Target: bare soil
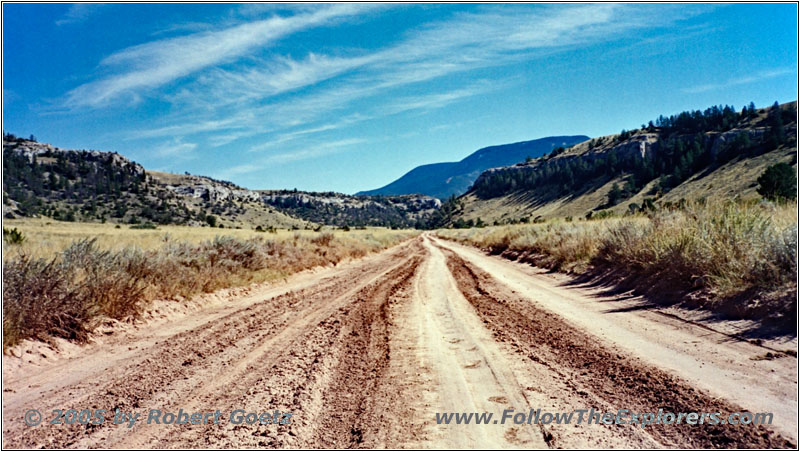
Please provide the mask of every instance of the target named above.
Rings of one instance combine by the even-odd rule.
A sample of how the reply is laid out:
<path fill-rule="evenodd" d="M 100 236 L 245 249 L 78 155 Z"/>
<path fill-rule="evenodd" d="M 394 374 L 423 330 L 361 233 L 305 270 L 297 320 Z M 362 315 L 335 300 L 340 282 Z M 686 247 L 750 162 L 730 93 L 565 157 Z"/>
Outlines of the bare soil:
<path fill-rule="evenodd" d="M 233 292 L 197 308 L 137 325 L 112 325 L 100 332 L 93 343 L 84 347 L 66 346 L 57 351 L 29 344 L 3 359 L 3 448 L 637 448 L 682 447 L 796 448 L 797 441 L 796 357 L 781 352 L 766 356 L 764 348 L 698 324 L 646 311 L 610 309 L 624 303 L 560 281 L 524 266 L 424 235 L 379 254 L 330 268 L 304 273 L 278 285 L 259 286 L 246 293 Z M 627 425 L 436 425 L 435 412 L 491 412 L 498 416 L 508 407 L 517 411 L 571 411 L 577 409 L 692 412 L 775 412 L 772 426 L 684 425 L 638 427 Z M 220 425 L 148 425 L 140 420 L 133 428 L 111 425 L 24 425 L 24 412 L 36 408 L 48 418 L 53 409 L 133 410 L 145 417 L 148 410 L 223 412 Z M 235 409 L 259 412 L 279 410 L 293 413 L 290 425 L 231 425 L 226 416 Z"/>

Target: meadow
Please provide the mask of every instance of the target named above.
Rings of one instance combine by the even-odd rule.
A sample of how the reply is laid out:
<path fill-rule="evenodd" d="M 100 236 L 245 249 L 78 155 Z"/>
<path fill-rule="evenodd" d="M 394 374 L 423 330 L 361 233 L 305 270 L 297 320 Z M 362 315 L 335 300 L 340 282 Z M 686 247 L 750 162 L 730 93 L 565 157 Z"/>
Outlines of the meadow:
<path fill-rule="evenodd" d="M 28 218 L 6 219 L 3 223 L 5 229 L 18 229 L 26 239 L 21 245 L 9 246 L 4 242 L 3 255 L 5 261 L 22 253 L 35 257 L 51 258 L 76 241 L 86 239 L 93 239 L 98 247 L 105 250 L 117 251 L 132 246 L 147 250 L 159 249 L 166 242 L 172 241 L 196 244 L 213 239 L 218 236 L 225 236 L 245 240 L 259 237 L 280 240 L 292 239 L 295 235 L 312 237 L 321 232 L 331 232 L 336 236 L 357 238 L 369 236 L 378 241 L 393 236 L 392 231 L 382 228 L 374 228 L 346 232 L 336 228 L 324 227 L 319 231 L 306 230 L 276 229 L 272 232 L 241 229 L 168 225 L 158 225 L 156 229 L 140 229 L 132 228 L 128 225 L 117 225 L 109 223 L 92 223 L 59 221 L 44 217 L 42 218 Z"/>
<path fill-rule="evenodd" d="M 280 230 L 269 232 L 247 230 L 167 226 L 160 226 L 156 229 L 136 229 L 108 224 L 58 222 L 50 219 L 5 220 L 4 229 L 19 231 L 23 238 L 20 244 L 3 243 L 3 347 L 8 347 L 28 338 L 47 341 L 54 336 L 82 342 L 103 318 L 121 319 L 136 318 L 148 302 L 157 299 L 184 299 L 219 289 L 275 280 L 309 268 L 334 264 L 383 250 L 415 235 L 417 231 L 398 231 L 381 228 L 345 231 L 339 230 Z"/>

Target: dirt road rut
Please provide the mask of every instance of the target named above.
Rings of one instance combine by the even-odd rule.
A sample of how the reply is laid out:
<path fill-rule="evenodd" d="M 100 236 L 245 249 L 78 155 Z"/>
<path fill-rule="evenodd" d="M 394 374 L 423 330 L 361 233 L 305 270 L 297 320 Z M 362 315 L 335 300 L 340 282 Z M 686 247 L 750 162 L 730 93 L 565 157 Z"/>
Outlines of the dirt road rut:
<path fill-rule="evenodd" d="M 74 357 L 20 364 L 6 356 L 3 373 L 3 446 L 10 448 L 175 448 L 304 448 L 412 447 L 467 448 L 648 447 L 793 447 L 797 440 L 796 358 L 788 356 L 769 361 L 750 359 L 762 352 L 753 344 L 716 341 L 707 330 L 658 320 L 641 313 L 604 314 L 589 295 L 527 273 L 518 264 L 502 262 L 426 234 L 385 252 L 208 307 L 169 324 L 159 323 L 121 331 L 98 347 L 88 346 Z M 517 425 L 512 422 L 479 424 L 436 424 L 436 412 L 492 413 L 498 421 L 504 410 L 564 412 L 591 408 L 607 412 L 625 408 L 637 412 L 775 412 L 772 426 L 693 425 L 649 426 L 582 424 Z M 24 415 L 33 408 L 49 419 L 52 410 L 85 409 L 142 413 L 132 428 L 105 422 L 99 425 L 25 425 Z M 143 422 L 150 410 L 224 413 L 217 425 L 156 425 Z M 291 424 L 235 425 L 226 417 L 236 408 L 251 412 L 292 412 Z M 705 349 L 674 350 L 681 359 L 670 359 L 660 334 L 703 341 Z M 680 365 L 696 358 L 704 363 L 701 367 Z M 660 333 L 656 336 L 634 333 L 643 328 Z M 736 389 L 747 384 L 746 396 Z M 707 380 L 716 374 L 721 384 Z M 656 352 L 647 354 L 648 343 Z"/>

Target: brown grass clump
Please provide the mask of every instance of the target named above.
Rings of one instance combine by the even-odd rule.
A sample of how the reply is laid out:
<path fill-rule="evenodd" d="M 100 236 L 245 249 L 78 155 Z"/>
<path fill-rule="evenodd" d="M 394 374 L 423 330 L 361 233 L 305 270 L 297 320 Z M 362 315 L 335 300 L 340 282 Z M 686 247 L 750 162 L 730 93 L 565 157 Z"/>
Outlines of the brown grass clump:
<path fill-rule="evenodd" d="M 697 287 L 704 286 L 712 289 L 717 297 L 729 297 L 750 289 L 771 289 L 796 279 L 797 222 L 787 221 L 785 207 L 776 207 L 772 204 L 736 203 L 730 202 L 704 206 L 695 204 L 679 210 L 659 212 L 651 217 L 650 221 L 636 226 L 624 222 L 609 230 L 598 251 L 597 260 L 608 265 L 621 266 L 630 271 L 653 275 Z"/>
<path fill-rule="evenodd" d="M 74 285 L 68 270 L 54 260 L 48 261 L 23 256 L 3 266 L 3 334 L 4 346 L 12 345 L 26 338 L 48 340 L 50 335 L 83 341 L 87 336 L 86 323 L 90 317 L 89 308 L 78 294 L 78 286 Z"/>
<path fill-rule="evenodd" d="M 289 238 L 266 240 L 262 237 L 242 238 L 221 235 L 199 243 L 176 241 L 167 236 L 162 239 L 161 247 L 144 250 L 136 245 L 118 249 L 100 249 L 95 239 L 79 239 L 51 257 L 33 257 L 23 250 L 3 263 L 3 343 L 4 349 L 26 338 L 48 341 L 51 336 L 84 341 L 99 319 L 109 318 L 122 320 L 137 317 L 147 303 L 155 299 L 186 298 L 218 289 L 274 279 L 316 266 L 334 264 L 384 249 L 410 237 L 415 233 L 405 231 L 362 231 L 347 234 L 321 233 L 297 233 Z"/>

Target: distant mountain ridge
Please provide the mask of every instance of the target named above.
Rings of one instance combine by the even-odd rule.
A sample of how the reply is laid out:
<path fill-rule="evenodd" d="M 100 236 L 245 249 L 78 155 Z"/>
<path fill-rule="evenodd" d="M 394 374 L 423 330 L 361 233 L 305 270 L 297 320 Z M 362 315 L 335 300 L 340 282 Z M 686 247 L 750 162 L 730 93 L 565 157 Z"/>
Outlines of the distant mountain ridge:
<path fill-rule="evenodd" d="M 536 158 L 544 155 L 559 147 L 568 147 L 589 140 L 588 136 L 579 135 L 575 136 L 555 136 L 508 144 L 491 146 L 480 149 L 458 162 L 433 163 L 416 167 L 398 179 L 383 187 L 377 189 L 360 192 L 356 195 L 389 195 L 422 194 L 442 199 L 465 193 L 482 172 L 491 168 L 509 166 L 523 161 L 528 157 Z"/>

